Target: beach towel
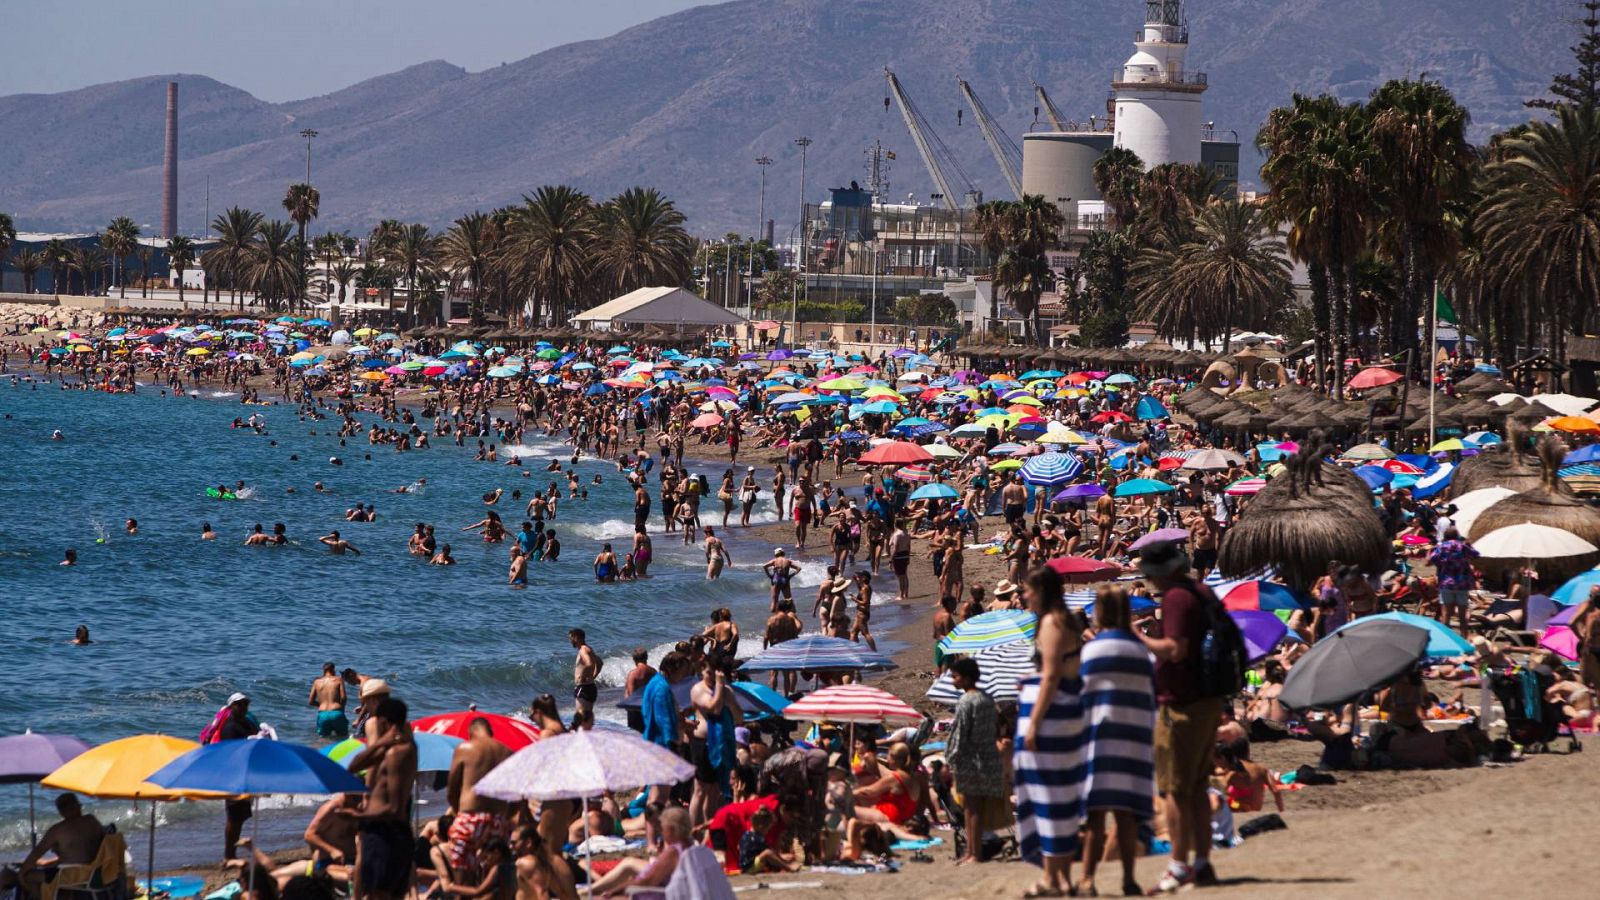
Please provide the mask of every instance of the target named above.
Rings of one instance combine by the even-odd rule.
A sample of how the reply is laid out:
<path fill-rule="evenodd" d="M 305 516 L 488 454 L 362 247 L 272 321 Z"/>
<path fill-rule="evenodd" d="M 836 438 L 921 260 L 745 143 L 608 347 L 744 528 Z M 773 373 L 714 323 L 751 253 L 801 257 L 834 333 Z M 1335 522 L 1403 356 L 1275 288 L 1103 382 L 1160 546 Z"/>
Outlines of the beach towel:
<path fill-rule="evenodd" d="M 1087 643 L 1082 650 L 1080 674 L 1083 682 L 1082 702 L 1085 734 L 1084 749 L 1084 809 L 1126 810 L 1142 820 L 1152 817 L 1153 777 L 1153 733 L 1155 714 L 1153 691 L 1153 664 L 1149 651 L 1130 631 L 1106 630 Z"/>
<path fill-rule="evenodd" d="M 1036 674 L 1019 681 L 1019 710 L 1014 764 L 1018 838 L 1023 859 L 1040 865 L 1043 856 L 1075 857 L 1079 850 L 1078 831 L 1083 822 L 1084 726 L 1080 696 L 1081 682 L 1077 679 L 1060 679 L 1053 699 L 1037 734 L 1037 751 L 1028 751 L 1025 740 L 1031 726 L 1030 718 L 1040 693 L 1040 677 Z"/>

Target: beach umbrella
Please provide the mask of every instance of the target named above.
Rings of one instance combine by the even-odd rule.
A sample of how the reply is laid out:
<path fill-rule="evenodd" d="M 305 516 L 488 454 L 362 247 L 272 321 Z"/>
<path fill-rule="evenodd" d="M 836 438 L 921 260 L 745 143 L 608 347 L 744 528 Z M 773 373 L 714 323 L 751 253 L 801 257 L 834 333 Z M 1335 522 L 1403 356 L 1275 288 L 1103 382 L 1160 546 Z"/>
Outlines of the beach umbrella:
<path fill-rule="evenodd" d="M 936 459 L 958 459 L 962 457 L 963 453 L 955 448 L 945 444 L 934 443 L 926 446 L 925 449 Z"/>
<path fill-rule="evenodd" d="M 1564 606 L 1573 606 L 1588 598 L 1591 588 L 1600 584 L 1600 569 L 1592 569 L 1581 573 L 1566 581 L 1550 595 L 1552 600 Z"/>
<path fill-rule="evenodd" d="M 1033 662 L 1035 647 L 1031 640 L 1022 640 L 989 647 L 972 654 L 980 670 L 978 689 L 998 702 L 1015 701 L 1019 698 L 1019 681 L 1032 674 L 1035 669 Z M 954 686 L 951 673 L 947 670 L 938 677 L 926 693 L 927 699 L 953 706 L 959 701 L 962 692 Z"/>
<path fill-rule="evenodd" d="M 1354 699 L 1373 687 L 1389 682 L 1408 671 L 1422 658 L 1431 638 L 1428 631 L 1401 622 L 1368 617 L 1332 633 L 1316 643 L 1290 670 L 1280 694 L 1280 702 L 1294 710 L 1335 707 Z"/>
<path fill-rule="evenodd" d="M 1538 646 L 1552 652 L 1565 659 L 1575 661 L 1579 659 L 1581 654 L 1581 643 L 1577 634 L 1566 623 L 1556 624 L 1553 620 L 1541 634 L 1538 641 Z"/>
<path fill-rule="evenodd" d="M 948 654 L 972 654 L 989 647 L 1021 641 L 1031 641 L 1037 629 L 1037 619 L 1034 614 L 1023 610 L 1003 609 L 979 614 L 957 624 L 953 630 L 942 639 L 938 646 L 941 652 Z"/>
<path fill-rule="evenodd" d="M 880 689 L 861 684 L 841 684 L 820 689 L 789 705 L 784 712 L 784 718 L 793 721 L 808 721 L 824 723 L 885 725 L 890 724 L 916 724 L 925 717 L 896 696 Z"/>
<path fill-rule="evenodd" d="M 934 476 L 927 466 L 906 466 L 895 470 L 893 477 L 911 483 L 924 484 L 932 482 Z"/>
<path fill-rule="evenodd" d="M 415 720 L 411 724 L 414 731 L 451 736 L 465 740 L 470 737 L 470 725 L 473 720 L 480 717 L 488 721 L 493 738 L 513 750 L 518 750 L 539 739 L 540 731 L 533 723 L 503 715 L 472 710 L 465 710 L 434 715 Z"/>
<path fill-rule="evenodd" d="M 1144 478 L 1136 478 L 1124 482 L 1118 485 L 1113 492 L 1115 497 L 1126 497 L 1148 495 L 1170 492 L 1175 489 L 1172 485 L 1152 479 Z"/>
<path fill-rule="evenodd" d="M 1394 480 L 1396 476 L 1387 470 L 1377 467 L 1364 465 L 1355 468 L 1352 472 L 1372 490 L 1377 490 L 1387 485 Z"/>
<path fill-rule="evenodd" d="M 517 751 L 473 786 L 476 793 L 504 800 L 541 800 L 584 799 L 611 792 L 626 791 L 646 786 L 674 784 L 693 778 L 694 766 L 669 751 L 644 740 L 629 730 L 605 729 L 574 731 L 552 736 Z"/>
<path fill-rule="evenodd" d="M 1248 659 L 1252 664 L 1267 657 L 1287 633 L 1287 625 L 1272 612 L 1256 610 L 1229 610 L 1228 614 L 1238 626 L 1244 641 Z"/>
<path fill-rule="evenodd" d="M 779 714 L 789 704 L 788 700 L 769 687 L 752 682 L 731 682 L 730 686 L 744 716 L 749 719 Z M 680 709 L 689 709 L 692 704 L 692 692 L 695 685 L 701 682 L 699 675 L 691 675 L 672 683 L 670 687 Z M 643 691 L 638 691 L 616 703 L 617 708 L 625 710 L 641 710 L 643 705 Z"/>
<path fill-rule="evenodd" d="M 1156 420 L 1170 417 L 1170 412 L 1160 401 L 1153 397 L 1145 397 L 1140 399 L 1135 408 L 1135 416 L 1142 420 Z"/>
<path fill-rule="evenodd" d="M 862 454 L 858 462 L 863 465 L 904 465 L 931 461 L 933 457 L 927 450 L 917 444 L 901 441 L 892 441 L 881 444 Z"/>
<path fill-rule="evenodd" d="M 1069 453 L 1047 452 L 1029 459 L 1021 466 L 1021 477 L 1026 483 L 1048 487 L 1065 484 L 1071 481 L 1082 471 L 1083 465 L 1079 458 Z"/>
<path fill-rule="evenodd" d="M 1389 612 L 1361 618 L 1344 626 L 1340 630 L 1348 629 L 1375 620 L 1387 620 L 1399 622 L 1421 629 L 1429 633 L 1428 643 L 1424 653 L 1425 657 L 1439 659 L 1468 655 L 1474 652 L 1471 644 L 1447 625 L 1432 618 L 1401 612 Z"/>
<path fill-rule="evenodd" d="M 1048 560 L 1045 564 L 1062 576 L 1069 582 L 1086 583 L 1108 579 L 1120 574 L 1120 567 L 1106 561 L 1074 556 L 1060 556 Z"/>
<path fill-rule="evenodd" d="M 1182 468 L 1198 471 L 1205 471 L 1224 470 L 1243 464 L 1243 458 L 1234 452 L 1213 448 L 1199 451 L 1185 459 Z"/>
<path fill-rule="evenodd" d="M 1171 542 L 1186 542 L 1191 537 L 1187 529 L 1175 527 L 1154 530 L 1135 540 L 1128 548 L 1130 552 L 1137 552 L 1153 544 Z"/>
<path fill-rule="evenodd" d="M 1260 492 L 1267 485 L 1267 479 L 1263 477 L 1251 477 L 1238 480 L 1226 486 L 1224 492 L 1231 496 L 1249 496 Z"/>
<path fill-rule="evenodd" d="M 1583 555 L 1600 552 L 1600 548 L 1567 530 L 1529 522 L 1497 528 L 1472 542 L 1481 556 L 1493 559 L 1544 559 Z"/>
<path fill-rule="evenodd" d="M 52 734 L 37 734 L 28 729 L 24 734 L 0 737 L 0 784 L 28 783 L 29 797 L 29 822 L 30 848 L 37 845 L 34 784 L 59 769 L 68 762 L 89 749 L 89 744 L 75 737 Z"/>
<path fill-rule="evenodd" d="M 1071 485 L 1059 492 L 1052 498 L 1054 502 L 1064 502 L 1072 500 L 1088 500 L 1097 498 L 1106 494 L 1104 487 L 1096 483 L 1078 484 Z"/>
<path fill-rule="evenodd" d="M 227 740 L 196 747 L 175 758 L 149 776 L 150 783 L 166 788 L 216 792 L 232 795 L 324 795 L 367 791 L 365 784 L 336 763 L 309 747 L 289 742 L 273 740 Z"/>
<path fill-rule="evenodd" d="M 419 772 L 450 771 L 455 749 L 464 742 L 461 738 L 424 732 L 414 732 L 413 738 L 417 748 L 417 767 Z M 360 738 L 349 738 L 322 748 L 321 752 L 331 760 L 347 767 L 350 761 L 367 745 Z"/>
<path fill-rule="evenodd" d="M 1452 518 L 1454 525 L 1463 536 L 1469 534 L 1479 515 L 1500 501 L 1516 495 L 1516 491 L 1504 487 L 1492 486 L 1466 492 L 1454 498 L 1450 503 L 1457 509 Z"/>
<path fill-rule="evenodd" d="M 696 417 L 690 422 L 690 426 L 696 428 L 709 428 L 722 424 L 724 420 L 722 416 L 715 413 L 708 412 Z"/>
<path fill-rule="evenodd" d="M 888 656 L 848 640 L 816 634 L 805 634 L 791 640 L 770 646 L 742 664 L 741 668 L 747 671 L 830 671 L 885 670 L 898 667 Z"/>
<path fill-rule="evenodd" d="M 1354 446 L 1340 454 L 1341 458 L 1353 460 L 1379 460 L 1392 459 L 1395 455 L 1388 449 L 1373 443 L 1365 443 Z"/>
<path fill-rule="evenodd" d="M 1364 369 L 1351 378 L 1347 383 L 1348 387 L 1354 390 L 1365 390 L 1394 383 L 1402 379 L 1403 375 L 1390 369 L 1375 366 Z"/>
<path fill-rule="evenodd" d="M 920 487 L 909 496 L 909 500 L 913 501 L 924 500 L 937 500 L 956 499 L 959 495 L 955 489 L 946 484 L 940 483 L 929 483 Z"/>
<path fill-rule="evenodd" d="M 1274 611 L 1288 611 L 1311 608 L 1311 599 L 1284 585 L 1260 579 L 1250 579 L 1227 586 L 1227 590 L 1217 592 L 1226 609 L 1244 611 L 1255 610 Z"/>

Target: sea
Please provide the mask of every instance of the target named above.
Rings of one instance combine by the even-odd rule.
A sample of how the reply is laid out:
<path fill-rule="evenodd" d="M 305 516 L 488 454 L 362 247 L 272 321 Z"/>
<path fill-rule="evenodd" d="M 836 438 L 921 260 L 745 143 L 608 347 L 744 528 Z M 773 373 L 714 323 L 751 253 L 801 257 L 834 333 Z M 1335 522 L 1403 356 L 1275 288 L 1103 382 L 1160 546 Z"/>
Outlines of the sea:
<path fill-rule="evenodd" d="M 632 543 L 631 492 L 613 462 L 582 457 L 576 464 L 588 500 L 568 500 L 564 476 L 556 529 L 564 546 L 558 563 L 533 563 L 526 591 L 507 586 L 507 544 L 486 544 L 465 529 L 494 508 L 514 530 L 530 492 L 551 485 L 550 460 L 569 461 L 572 449 L 551 439 L 498 448 L 500 462 L 474 462 L 477 439 L 406 452 L 336 435 L 338 419 L 303 420 L 292 405 L 243 406 L 235 394 L 212 389 L 177 397 L 145 384 L 135 394 L 113 395 L 0 377 L 0 606 L 5 618 L 0 659 L 0 735 L 32 731 L 74 735 L 92 744 L 146 732 L 194 739 L 234 690 L 252 696 L 252 712 L 284 739 L 317 745 L 307 691 L 326 661 L 386 679 L 416 716 L 468 708 L 511 714 L 547 690 L 570 709 L 572 651 L 566 633 L 581 626 L 605 661 L 598 717 L 622 722 L 616 703 L 633 648 L 647 647 L 653 664 L 672 644 L 705 627 L 711 609 L 729 607 L 747 636 L 741 656 L 754 652 L 767 610 L 767 584 L 759 569 L 773 549 L 728 532 L 735 565 L 716 582 L 705 581 L 703 550 L 662 532 L 659 510 L 652 510 L 655 558 L 648 580 L 599 586 L 590 565 L 602 542 L 613 541 L 620 557 Z M 160 804 L 156 846 L 157 870 L 215 862 L 221 855 L 222 810 L 214 803 Z M 28 845 L 28 787 L 0 784 L 0 861 L 20 857 Z M 315 800 L 270 799 L 258 824 L 264 848 L 293 846 Z M 407 554 L 406 541 L 418 522 L 434 524 L 439 543 L 451 543 L 458 565 L 437 568 Z M 148 828 L 149 807 L 88 799 L 89 810 L 131 833 Z M 253 525 L 286 524 L 290 547 L 244 547 Z M 824 563 L 815 555 L 796 581 L 798 602 L 821 580 Z M 362 553 L 333 556 L 317 539 L 336 529 Z M 343 515 L 355 503 L 375 505 L 376 522 L 351 524 Z M 39 830 L 55 819 L 50 790 L 37 789 Z M 208 486 L 246 484 L 232 502 L 206 496 Z M 777 516 L 766 491 L 753 522 L 774 522 Z M 254 413 L 265 419 L 265 434 L 231 424 Z M 78 624 L 89 626 L 93 644 L 75 647 L 70 640 Z M 129 836 L 142 871 L 147 835 Z M 720 505 L 712 496 L 705 522 L 720 521 Z M 505 489 L 498 506 L 485 507 L 483 494 Z M 705 465 L 714 492 L 724 466 Z M 59 565 L 68 547 L 78 551 L 77 566 Z M 219 534 L 214 542 L 199 539 L 206 522 Z M 418 492 L 392 493 L 426 479 Z"/>

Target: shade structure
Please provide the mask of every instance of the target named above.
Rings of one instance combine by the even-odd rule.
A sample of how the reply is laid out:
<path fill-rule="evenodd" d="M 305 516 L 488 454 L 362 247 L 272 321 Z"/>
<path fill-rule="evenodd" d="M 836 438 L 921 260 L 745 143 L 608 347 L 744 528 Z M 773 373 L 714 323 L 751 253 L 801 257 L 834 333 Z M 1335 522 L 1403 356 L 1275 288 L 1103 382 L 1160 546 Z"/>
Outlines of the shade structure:
<path fill-rule="evenodd" d="M 555 800 L 588 798 L 609 792 L 624 791 L 646 786 L 677 784 L 694 777 L 694 765 L 628 731 L 607 728 L 569 732 L 545 738 L 516 752 L 473 786 L 476 793 L 505 800 Z"/>
<path fill-rule="evenodd" d="M 1551 595 L 1552 600 L 1564 606 L 1573 606 L 1587 599 L 1592 588 L 1600 584 L 1600 569 L 1593 569 L 1581 573 L 1565 582 L 1555 591 Z"/>
<path fill-rule="evenodd" d="M 1250 496 L 1258 493 L 1267 485 L 1267 479 L 1263 477 L 1251 477 L 1238 480 L 1226 486 L 1224 492 L 1231 496 Z"/>
<path fill-rule="evenodd" d="M 1550 651 L 1567 660 L 1578 660 L 1581 653 L 1581 643 L 1576 633 L 1566 624 L 1551 624 L 1541 633 L 1537 646 Z"/>
<path fill-rule="evenodd" d="M 822 688 L 785 708 L 784 718 L 795 721 L 808 721 L 843 724 L 915 724 L 925 717 L 896 696 L 880 689 L 861 684 L 844 684 Z"/>
<path fill-rule="evenodd" d="M 923 485 L 911 494 L 909 499 L 913 501 L 922 500 L 933 500 L 956 499 L 959 495 L 955 489 L 946 484 L 940 483 L 930 483 Z"/>
<path fill-rule="evenodd" d="M 1243 637 L 1249 661 L 1253 663 L 1267 657 L 1287 633 L 1287 625 L 1272 612 L 1257 610 L 1230 610 L 1228 614 L 1238 626 Z"/>
<path fill-rule="evenodd" d="M 1064 502 L 1072 500 L 1084 500 L 1095 499 L 1106 494 L 1105 488 L 1098 484 L 1076 484 L 1069 486 L 1058 493 L 1052 498 L 1054 502 Z"/>
<path fill-rule="evenodd" d="M 68 762 L 90 749 L 90 745 L 78 738 L 65 735 L 35 733 L 28 731 L 22 734 L 0 737 L 0 784 L 15 784 L 36 782 L 56 771 Z"/>
<path fill-rule="evenodd" d="M 1084 583 L 1115 577 L 1122 570 L 1114 564 L 1085 557 L 1063 556 L 1049 559 L 1046 564 L 1069 582 Z"/>
<path fill-rule="evenodd" d="M 1479 515 L 1495 504 L 1518 493 L 1508 488 L 1495 486 L 1482 488 L 1466 492 L 1454 498 L 1450 503 L 1457 511 L 1452 517 L 1453 523 L 1461 535 L 1469 534 Z"/>
<path fill-rule="evenodd" d="M 1594 544 L 1566 530 L 1530 522 L 1495 529 L 1472 543 L 1481 556 L 1496 559 L 1544 559 L 1583 555 L 1600 551 Z"/>
<path fill-rule="evenodd" d="M 150 734 L 127 737 L 94 747 L 77 756 L 41 780 L 45 787 L 109 799 L 177 799 L 193 796 L 190 792 L 170 789 L 149 781 L 151 775 L 175 759 L 200 746 L 196 742 L 170 736 Z"/>
<path fill-rule="evenodd" d="M 1019 697 L 1018 681 L 1034 672 L 1033 660 L 1035 649 L 1032 641 L 1016 641 L 986 648 L 972 655 L 980 670 L 978 688 L 996 701 L 1016 701 Z M 950 672 L 946 671 L 931 685 L 926 695 L 931 700 L 952 705 L 959 701 L 961 691 L 955 687 Z"/>
<path fill-rule="evenodd" d="M 1021 478 L 1029 484 L 1052 487 L 1070 482 L 1082 471 L 1083 465 L 1080 459 L 1072 454 L 1051 451 L 1026 459 L 1021 468 Z"/>
<path fill-rule="evenodd" d="M 862 645 L 844 639 L 814 634 L 808 634 L 768 647 L 740 667 L 749 671 L 844 671 L 893 669 L 897 666 L 887 655 L 872 651 Z"/>
<path fill-rule="evenodd" d="M 1443 623 L 1431 618 L 1407 613 L 1390 612 L 1374 616 L 1364 617 L 1346 625 L 1341 630 L 1357 626 L 1370 621 L 1385 620 L 1398 622 L 1422 629 L 1429 633 L 1429 640 L 1424 652 L 1425 657 L 1440 659 L 1473 654 L 1473 647 L 1467 640 Z"/>
<path fill-rule="evenodd" d="M 959 654 L 970 655 L 990 647 L 1023 641 L 1031 642 L 1037 629 L 1037 617 L 1031 612 L 1007 609 L 991 611 L 974 616 L 960 623 L 940 641 L 939 650 L 946 654 Z"/>
<path fill-rule="evenodd" d="M 1129 546 L 1129 552 L 1137 552 L 1152 544 L 1172 542 L 1186 542 L 1191 536 L 1186 529 L 1174 527 L 1159 529 L 1148 533 L 1140 537 Z"/>
<path fill-rule="evenodd" d="M 530 722 L 503 715 L 472 710 L 466 710 L 433 715 L 411 722 L 413 730 L 465 739 L 470 737 L 469 731 L 472 720 L 481 717 L 488 721 L 494 738 L 512 750 L 518 750 L 536 741 L 540 734 L 538 727 Z"/>
<path fill-rule="evenodd" d="M 859 462 L 864 465 L 906 465 L 932 461 L 933 457 L 926 449 L 914 443 L 902 441 L 891 441 L 874 447 L 861 455 Z"/>
<path fill-rule="evenodd" d="M 1244 610 L 1289 611 L 1309 608 L 1311 604 L 1310 598 L 1296 592 L 1284 585 L 1264 580 L 1252 579 L 1234 584 L 1220 599 L 1228 610 Z"/>
<path fill-rule="evenodd" d="M 292 795 L 321 795 L 367 791 L 365 784 L 342 767 L 310 747 L 277 740 L 229 740 L 197 747 L 181 755 L 150 775 L 149 782 L 167 788 L 212 791 L 235 795 L 287 794 Z"/>
<path fill-rule="evenodd" d="M 1302 709 L 1337 706 L 1354 699 L 1367 690 L 1396 678 L 1407 671 L 1421 659 L 1429 643 L 1429 632 L 1398 621 L 1368 618 L 1326 636 L 1302 656 L 1290 670 L 1280 695 L 1280 701 L 1292 709 Z"/>
<path fill-rule="evenodd" d="M 1174 490 L 1173 485 L 1152 479 L 1144 478 L 1134 478 L 1119 484 L 1113 492 L 1116 497 L 1142 496 L 1169 492 Z"/>
<path fill-rule="evenodd" d="M 421 772 L 449 771 L 452 764 L 455 748 L 464 742 L 461 738 L 427 732 L 414 732 L 418 755 L 417 769 Z M 347 767 L 350 761 L 366 747 L 365 743 L 357 738 L 349 738 L 322 748 L 320 752 L 332 760 Z"/>

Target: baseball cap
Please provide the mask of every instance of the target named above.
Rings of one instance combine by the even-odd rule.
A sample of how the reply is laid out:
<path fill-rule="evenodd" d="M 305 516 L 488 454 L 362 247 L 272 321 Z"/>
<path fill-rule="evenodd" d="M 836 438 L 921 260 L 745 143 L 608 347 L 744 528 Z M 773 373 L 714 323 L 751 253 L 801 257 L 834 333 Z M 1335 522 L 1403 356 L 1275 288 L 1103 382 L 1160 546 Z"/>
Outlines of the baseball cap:
<path fill-rule="evenodd" d="M 361 699 L 366 699 L 370 697 L 381 695 L 386 695 L 390 693 L 390 689 L 385 680 L 378 678 L 371 678 L 364 682 L 361 687 L 360 694 Z"/>
<path fill-rule="evenodd" d="M 229 696 L 226 704 L 230 706 L 240 702 L 248 702 L 250 698 L 244 692 L 236 692 Z"/>

